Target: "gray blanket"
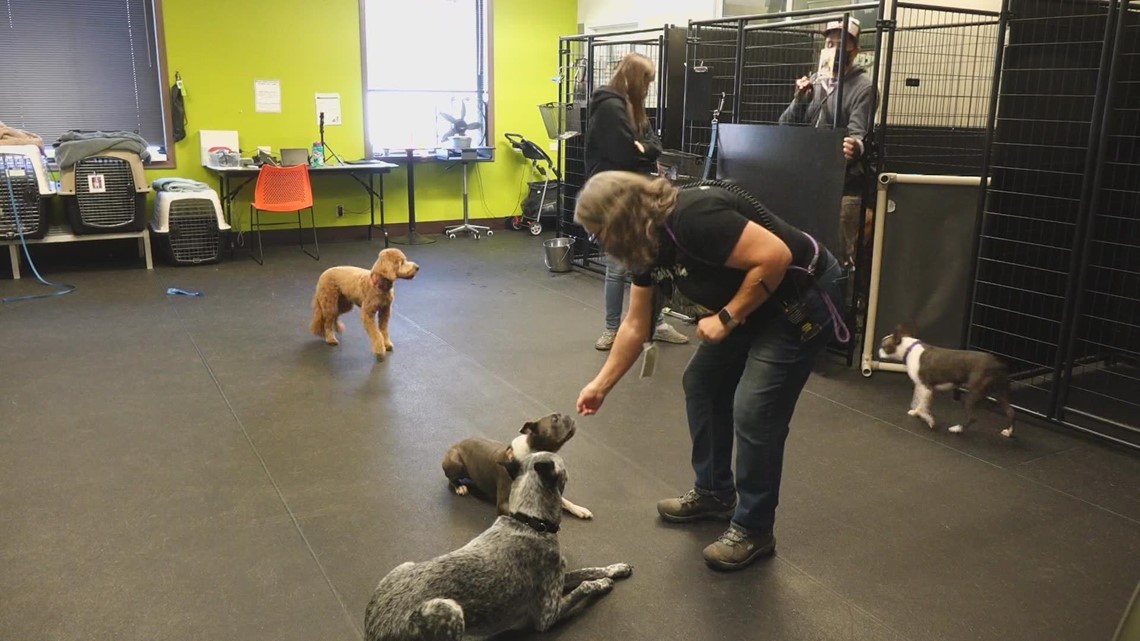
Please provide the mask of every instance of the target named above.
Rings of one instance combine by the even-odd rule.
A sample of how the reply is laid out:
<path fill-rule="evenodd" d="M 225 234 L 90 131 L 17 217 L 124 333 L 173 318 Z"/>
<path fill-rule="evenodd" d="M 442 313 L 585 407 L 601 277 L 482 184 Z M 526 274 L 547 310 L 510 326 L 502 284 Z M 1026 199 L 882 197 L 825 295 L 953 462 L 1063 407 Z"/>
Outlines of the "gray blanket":
<path fill-rule="evenodd" d="M 97 132 L 83 133 L 70 131 L 60 136 L 60 143 L 56 151 L 56 162 L 62 169 L 75 165 L 79 160 L 109 150 L 127 151 L 138 154 L 143 162 L 148 161 L 150 157 L 146 140 L 137 134 L 125 131 L 109 132 Z"/>
<path fill-rule="evenodd" d="M 199 181 L 184 178 L 171 177 L 167 178 L 161 178 L 154 181 L 153 186 L 156 191 L 179 192 L 189 192 L 210 191 L 212 188 L 208 185 Z"/>

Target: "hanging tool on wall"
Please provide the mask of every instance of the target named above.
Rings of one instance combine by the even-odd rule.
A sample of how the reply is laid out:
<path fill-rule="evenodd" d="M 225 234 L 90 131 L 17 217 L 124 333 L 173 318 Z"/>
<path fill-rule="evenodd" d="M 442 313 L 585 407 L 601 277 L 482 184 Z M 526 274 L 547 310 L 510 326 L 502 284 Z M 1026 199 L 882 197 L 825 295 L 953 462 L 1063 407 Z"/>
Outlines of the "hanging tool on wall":
<path fill-rule="evenodd" d="M 707 180 L 711 178 L 712 167 L 714 159 L 717 142 L 719 116 L 723 108 L 726 96 L 725 92 L 721 92 L 721 94 L 718 106 L 713 112 L 711 123 L 711 135 L 707 154 L 703 170 L 703 179 Z"/>
<path fill-rule="evenodd" d="M 183 140 L 186 136 L 186 127 L 188 120 L 185 109 L 184 98 L 187 94 L 179 71 L 175 72 L 175 82 L 171 89 L 171 97 L 173 128 L 173 137 L 175 142 Z"/>

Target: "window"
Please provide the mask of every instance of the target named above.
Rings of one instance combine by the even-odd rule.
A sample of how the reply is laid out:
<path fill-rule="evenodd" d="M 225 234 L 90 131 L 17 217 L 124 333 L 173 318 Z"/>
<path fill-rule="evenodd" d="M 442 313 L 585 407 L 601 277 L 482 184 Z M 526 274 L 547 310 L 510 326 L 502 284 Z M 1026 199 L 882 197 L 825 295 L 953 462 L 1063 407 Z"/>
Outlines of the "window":
<path fill-rule="evenodd" d="M 41 135 L 48 147 L 68 130 L 121 130 L 137 132 L 159 152 L 169 148 L 164 75 L 160 58 L 160 0 L 0 0 L 0 122 Z"/>
<path fill-rule="evenodd" d="M 431 148 L 441 146 L 453 131 L 453 123 L 446 117 L 461 118 L 469 125 L 479 122 L 479 129 L 470 128 L 462 135 L 470 137 L 472 145 L 485 145 L 492 137 L 489 121 L 489 20 L 486 9 L 489 0 L 361 0 L 365 107 L 367 147 L 372 155 L 388 149 Z"/>

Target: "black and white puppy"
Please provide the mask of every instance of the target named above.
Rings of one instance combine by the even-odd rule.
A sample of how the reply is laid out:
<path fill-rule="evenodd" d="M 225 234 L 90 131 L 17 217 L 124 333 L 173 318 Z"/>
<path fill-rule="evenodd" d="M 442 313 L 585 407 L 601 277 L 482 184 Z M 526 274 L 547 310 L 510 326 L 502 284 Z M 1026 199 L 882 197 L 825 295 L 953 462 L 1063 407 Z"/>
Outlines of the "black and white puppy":
<path fill-rule="evenodd" d="M 365 633 L 367 641 L 456 641 L 493 636 L 509 630 L 536 629 L 541 632 L 580 611 L 595 597 L 612 591 L 614 580 L 630 576 L 632 567 L 624 563 L 566 572 L 557 534 L 562 514 L 561 495 L 568 478 L 563 460 L 557 454 L 542 452 L 503 463 L 513 478 L 509 504 L 510 515 L 499 516 L 491 527 L 460 549 L 421 563 L 407 562 L 395 568 L 380 581 L 365 612 Z"/>
<path fill-rule="evenodd" d="M 950 432 L 961 433 L 975 421 L 975 409 L 981 400 L 993 393 L 1001 405 L 1010 424 L 1000 432 L 1003 436 L 1013 437 L 1015 414 L 1009 403 L 1008 367 L 993 354 L 976 351 L 940 348 L 924 343 L 911 335 L 901 326 L 895 332 L 883 338 L 880 347 L 880 358 L 898 360 L 905 364 L 907 373 L 914 384 L 914 393 L 908 415 L 920 417 L 932 430 L 935 426 L 935 420 L 930 410 L 934 390 L 945 391 L 963 387 L 968 390 L 964 400 L 966 421 L 949 427 Z"/>
<path fill-rule="evenodd" d="M 502 464 L 511 459 L 521 459 L 534 452 L 558 452 L 575 433 L 576 427 L 573 417 L 556 413 L 523 424 L 519 435 L 509 444 L 483 438 L 469 438 L 455 444 L 446 452 L 441 467 L 457 495 L 467 495 L 469 486 L 474 486 L 481 495 L 494 501 L 498 507 L 499 514 L 507 514 L 511 479 Z M 563 509 L 581 519 L 589 519 L 593 516 L 591 511 L 562 497 Z"/>

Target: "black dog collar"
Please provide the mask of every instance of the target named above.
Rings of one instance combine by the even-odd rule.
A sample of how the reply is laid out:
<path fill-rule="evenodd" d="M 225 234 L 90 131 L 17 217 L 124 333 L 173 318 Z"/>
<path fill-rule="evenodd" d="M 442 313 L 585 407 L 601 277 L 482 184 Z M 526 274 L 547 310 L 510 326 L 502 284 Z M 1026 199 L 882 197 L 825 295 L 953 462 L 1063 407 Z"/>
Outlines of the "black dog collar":
<path fill-rule="evenodd" d="M 510 517 L 526 525 L 539 533 L 557 533 L 560 528 L 559 524 L 535 517 L 517 512 L 510 513 Z"/>

